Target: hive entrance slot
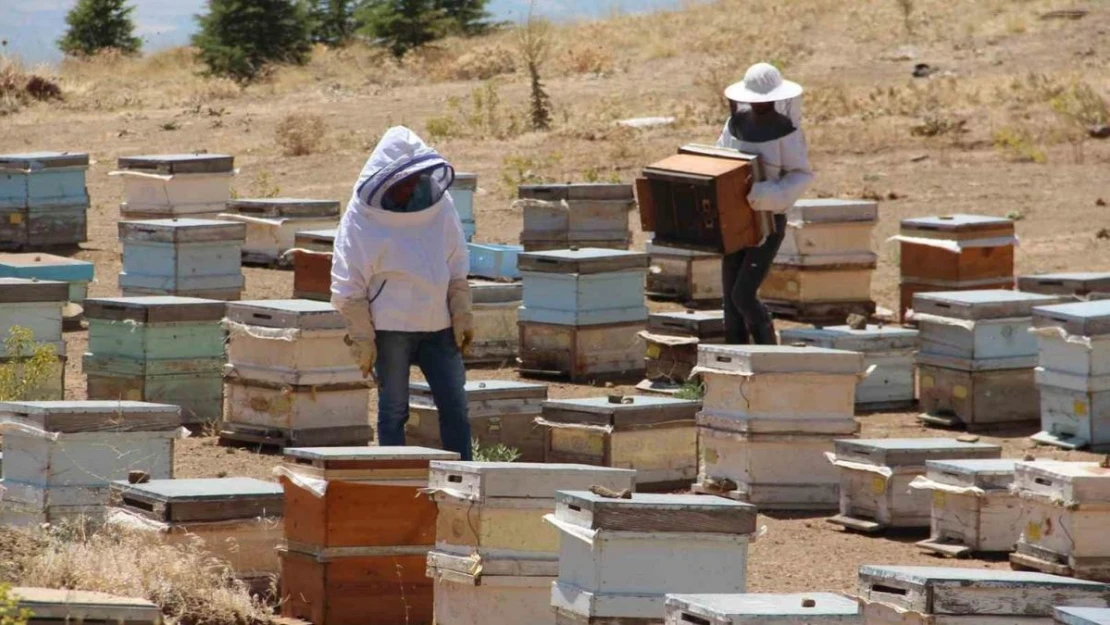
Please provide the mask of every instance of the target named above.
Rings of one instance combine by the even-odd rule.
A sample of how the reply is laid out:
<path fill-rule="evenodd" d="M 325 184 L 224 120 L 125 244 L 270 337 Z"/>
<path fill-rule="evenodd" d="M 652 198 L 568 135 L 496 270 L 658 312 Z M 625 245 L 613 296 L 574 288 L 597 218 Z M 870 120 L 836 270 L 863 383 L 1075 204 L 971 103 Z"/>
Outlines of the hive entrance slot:
<path fill-rule="evenodd" d="M 711 621 L 710 620 L 686 613 L 682 613 L 681 618 L 682 622 L 689 623 L 693 625 L 710 625 Z"/>
<path fill-rule="evenodd" d="M 143 510 L 149 512 L 154 512 L 154 504 L 125 496 L 121 498 L 125 506 Z"/>
<path fill-rule="evenodd" d="M 906 596 L 909 592 L 905 589 L 880 584 L 876 584 L 871 587 L 873 592 L 903 596 Z"/>
<path fill-rule="evenodd" d="M 453 474 L 448 476 L 447 481 L 453 483 L 461 483 L 462 481 L 462 475 Z"/>

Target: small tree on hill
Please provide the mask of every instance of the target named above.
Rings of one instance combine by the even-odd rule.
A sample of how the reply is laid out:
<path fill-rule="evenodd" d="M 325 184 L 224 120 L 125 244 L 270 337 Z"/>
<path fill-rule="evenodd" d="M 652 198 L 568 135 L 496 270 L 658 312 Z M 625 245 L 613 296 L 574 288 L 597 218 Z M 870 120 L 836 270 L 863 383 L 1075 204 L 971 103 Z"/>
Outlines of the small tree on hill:
<path fill-rule="evenodd" d="M 66 17 L 68 28 L 64 36 L 57 43 L 62 52 L 71 56 L 90 55 L 104 49 L 115 48 L 126 54 L 137 54 L 141 46 L 141 40 L 134 36 L 134 25 L 130 17 L 135 7 L 126 6 L 126 0 L 79 0 Z"/>
<path fill-rule="evenodd" d="M 448 29 L 449 21 L 442 10 L 436 6 L 436 0 L 369 0 L 362 5 L 355 16 L 362 25 L 360 32 L 373 39 L 381 40 L 398 59 L 409 51 L 420 47 L 443 36 Z"/>
<path fill-rule="evenodd" d="M 306 5 L 310 26 L 310 38 L 315 43 L 321 43 L 331 47 L 340 47 L 350 43 L 358 26 L 355 16 L 356 0 L 306 0 Z"/>
<path fill-rule="evenodd" d="M 303 64 L 310 59 L 309 21 L 304 5 L 293 0 L 208 0 L 208 13 L 197 17 L 200 29 L 193 37 L 193 44 L 200 50 L 199 58 L 207 67 L 210 74 L 226 76 L 241 82 L 247 82 L 256 78 L 271 64 L 280 63 Z"/>
<path fill-rule="evenodd" d="M 485 10 L 489 0 L 436 0 L 435 4 L 450 22 L 452 30 L 465 35 L 474 35 L 486 32 L 489 28 L 489 13 Z"/>

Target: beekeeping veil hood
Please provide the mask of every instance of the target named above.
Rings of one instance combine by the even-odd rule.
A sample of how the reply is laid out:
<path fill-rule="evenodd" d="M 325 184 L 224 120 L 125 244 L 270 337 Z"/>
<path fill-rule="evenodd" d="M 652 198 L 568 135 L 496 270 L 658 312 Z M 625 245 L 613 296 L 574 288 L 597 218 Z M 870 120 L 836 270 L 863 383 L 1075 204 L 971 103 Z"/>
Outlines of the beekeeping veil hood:
<path fill-rule="evenodd" d="M 387 130 L 368 159 L 357 181 L 348 210 L 386 211 L 383 201 L 386 195 L 396 184 L 413 176 L 421 176 L 425 188 L 419 196 L 423 205 L 416 209 L 422 211 L 437 205 L 454 181 L 455 172 L 449 163 L 408 128 L 398 126 Z"/>
<path fill-rule="evenodd" d="M 750 103 L 773 102 L 776 111 L 790 119 L 796 129 L 801 127 L 802 117 L 801 99 L 804 90 L 799 84 L 785 79 L 777 68 L 767 63 L 756 63 L 746 70 L 744 79 L 729 86 L 725 91 L 725 96 L 729 100 L 733 115 L 740 109 L 750 107 Z"/>

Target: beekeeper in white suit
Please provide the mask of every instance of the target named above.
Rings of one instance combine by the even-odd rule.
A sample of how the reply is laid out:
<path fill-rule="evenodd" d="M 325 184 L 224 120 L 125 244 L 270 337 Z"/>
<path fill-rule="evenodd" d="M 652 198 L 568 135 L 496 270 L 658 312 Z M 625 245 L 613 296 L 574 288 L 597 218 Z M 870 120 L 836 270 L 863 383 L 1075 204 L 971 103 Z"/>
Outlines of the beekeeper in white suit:
<path fill-rule="evenodd" d="M 784 79 L 779 70 L 767 63 L 758 63 L 747 70 L 743 80 L 728 87 L 725 94 L 731 105 L 731 114 L 716 145 L 759 155 L 766 179 L 754 185 L 748 199 L 754 210 L 773 213 L 774 233 L 769 233 L 759 246 L 742 250 L 724 257 L 722 263 L 726 344 L 776 344 L 777 340 L 771 314 L 757 296 L 760 286 L 767 275 L 784 237 L 786 229 L 786 212 L 810 186 L 814 176 L 809 164 L 806 141 L 801 126 L 801 85 Z"/>
<path fill-rule="evenodd" d="M 345 318 L 351 352 L 366 377 L 375 374 L 379 392 L 378 417 L 378 443 L 383 446 L 405 446 L 405 425 L 408 419 L 410 366 L 418 365 L 427 379 L 439 414 L 443 448 L 460 454 L 463 460 L 471 459 L 471 440 L 464 387 L 466 375 L 462 355 L 472 339 L 472 300 L 468 281 L 469 259 L 462 226 L 448 190 L 456 175 L 451 165 L 409 129 L 395 126 L 385 133 L 362 170 L 336 236 L 332 270 L 332 303 Z"/>

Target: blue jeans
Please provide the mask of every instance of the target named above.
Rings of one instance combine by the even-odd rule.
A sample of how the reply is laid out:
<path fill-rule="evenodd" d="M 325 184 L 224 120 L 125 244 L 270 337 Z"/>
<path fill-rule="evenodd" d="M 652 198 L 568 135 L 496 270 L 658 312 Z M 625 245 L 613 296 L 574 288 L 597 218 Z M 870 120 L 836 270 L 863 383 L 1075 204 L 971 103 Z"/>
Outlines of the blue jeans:
<path fill-rule="evenodd" d="M 379 388 L 378 417 L 378 443 L 382 446 L 405 446 L 405 426 L 409 417 L 409 395 L 410 369 L 413 364 L 419 366 L 427 381 L 439 414 L 441 439 L 444 450 L 458 453 L 463 461 L 471 461 L 471 436 L 465 387 L 466 375 L 465 367 L 451 328 L 436 332 L 407 332 L 379 331 L 375 337 L 378 354 L 375 370 Z"/>

